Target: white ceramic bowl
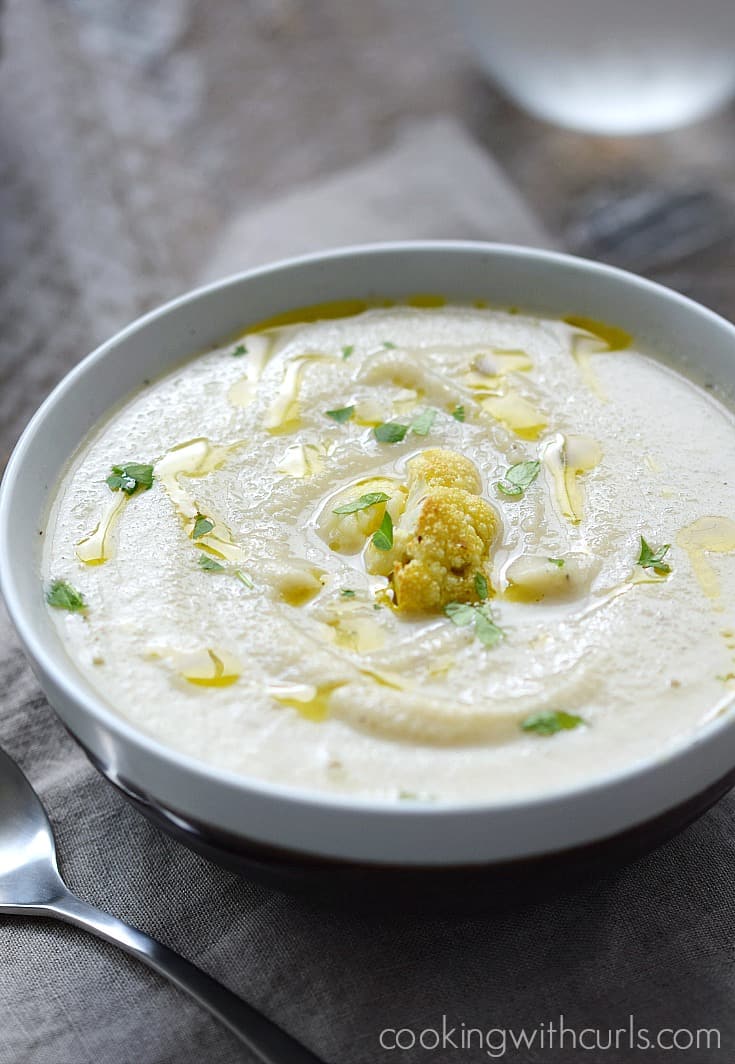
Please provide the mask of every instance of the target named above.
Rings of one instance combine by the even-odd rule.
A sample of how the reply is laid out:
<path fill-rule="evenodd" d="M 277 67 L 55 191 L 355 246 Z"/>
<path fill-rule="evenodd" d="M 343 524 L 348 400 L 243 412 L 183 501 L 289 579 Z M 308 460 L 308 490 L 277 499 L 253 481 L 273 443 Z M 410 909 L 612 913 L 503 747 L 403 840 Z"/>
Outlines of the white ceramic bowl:
<path fill-rule="evenodd" d="M 477 243 L 439 242 L 378 245 L 335 251 L 287 261 L 230 278 L 181 297 L 138 320 L 83 360 L 56 388 L 30 422 L 11 459 L 0 490 L 0 581 L 11 616 L 42 688 L 63 721 L 104 774 L 165 827 L 206 852 L 255 873 L 278 866 L 290 872 L 279 881 L 297 881 L 304 869 L 321 869 L 336 883 L 347 869 L 380 869 L 386 873 L 475 867 L 508 873 L 565 853 L 572 857 L 640 851 L 693 818 L 734 782 L 735 722 L 725 717 L 703 727 L 685 749 L 549 798 L 481 803 L 394 804 L 307 792 L 217 770 L 161 745 L 116 715 L 76 670 L 63 648 L 45 606 L 39 571 L 39 557 L 49 498 L 67 461 L 95 423 L 148 378 L 162 374 L 186 355 L 218 343 L 250 323 L 295 307 L 348 298 L 399 298 L 429 291 L 457 301 L 479 299 L 556 316 L 574 313 L 615 323 L 632 333 L 642 347 L 695 375 L 729 388 L 735 383 L 735 327 L 708 310 L 667 289 L 610 267 L 549 252 Z"/>

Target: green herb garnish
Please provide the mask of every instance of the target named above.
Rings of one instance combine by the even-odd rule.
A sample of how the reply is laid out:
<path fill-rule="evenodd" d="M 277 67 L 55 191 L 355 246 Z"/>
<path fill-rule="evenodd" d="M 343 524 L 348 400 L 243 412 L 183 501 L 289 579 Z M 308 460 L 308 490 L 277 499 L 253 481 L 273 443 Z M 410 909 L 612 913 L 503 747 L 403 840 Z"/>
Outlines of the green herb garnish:
<path fill-rule="evenodd" d="M 531 715 L 521 722 L 521 728 L 525 731 L 534 732 L 538 735 L 551 736 L 563 730 L 571 730 L 585 723 L 582 717 L 562 711 L 544 711 Z"/>
<path fill-rule="evenodd" d="M 405 437 L 408 431 L 408 426 L 395 422 L 384 422 L 374 428 L 374 436 L 378 442 L 395 444 L 402 441 Z"/>
<path fill-rule="evenodd" d="M 562 558 L 556 558 L 548 557 L 547 561 L 558 568 L 563 568 L 565 564 L 565 560 Z"/>
<path fill-rule="evenodd" d="M 46 601 L 52 607 L 66 610 L 70 612 L 83 612 L 87 607 L 83 595 L 67 582 L 62 580 L 54 580 L 48 589 L 46 595 Z"/>
<path fill-rule="evenodd" d="M 199 567 L 203 570 L 207 571 L 218 572 L 225 571 L 225 567 L 214 559 L 203 553 L 200 553 L 198 561 Z"/>
<path fill-rule="evenodd" d="M 487 579 L 484 574 L 477 572 L 474 577 L 474 585 L 479 601 L 483 602 L 488 599 L 489 591 Z"/>
<path fill-rule="evenodd" d="M 340 590 L 341 597 L 346 598 L 353 598 L 356 596 L 356 592 L 351 589 L 344 588 Z"/>
<path fill-rule="evenodd" d="M 372 542 L 376 549 L 384 552 L 390 550 L 393 545 L 393 523 L 390 513 L 386 510 L 379 529 L 372 535 Z"/>
<path fill-rule="evenodd" d="M 446 615 L 457 627 L 466 627 L 474 624 L 474 635 L 487 647 L 491 647 L 497 644 L 504 636 L 504 632 L 495 622 L 488 602 L 484 602 L 480 605 L 474 605 L 466 603 L 449 603 L 443 608 Z"/>
<path fill-rule="evenodd" d="M 138 489 L 147 490 L 151 488 L 153 480 L 153 466 L 139 463 L 128 463 L 124 465 L 116 465 L 112 467 L 112 473 L 105 481 L 112 491 L 121 491 L 130 496 L 134 494 Z"/>
<path fill-rule="evenodd" d="M 460 422 L 465 422 L 465 407 L 459 403 L 452 412 L 452 417 L 456 420 Z"/>
<path fill-rule="evenodd" d="M 248 349 L 244 344 L 240 343 L 234 348 L 232 352 L 232 356 L 236 357 L 240 357 L 245 355 L 248 353 Z"/>
<path fill-rule="evenodd" d="M 325 412 L 326 416 L 338 423 L 344 423 L 352 418 L 355 409 L 354 405 L 331 410 Z"/>
<path fill-rule="evenodd" d="M 396 349 L 396 344 L 391 341 L 383 341 L 383 347 L 386 349 Z"/>
<path fill-rule="evenodd" d="M 213 530 L 214 524 L 210 519 L 200 514 L 197 514 L 192 535 L 192 539 L 198 539 L 206 535 Z"/>
<path fill-rule="evenodd" d="M 343 360 L 347 360 L 354 352 L 354 345 L 347 345 L 342 347 L 342 356 Z"/>
<path fill-rule="evenodd" d="M 464 627 L 473 623 L 475 618 L 475 608 L 472 604 L 452 602 L 447 604 L 444 608 L 445 615 L 458 627 Z"/>
<path fill-rule="evenodd" d="M 237 569 L 234 574 L 239 581 L 247 588 L 251 590 L 254 589 L 255 586 L 252 580 L 241 570 Z"/>
<path fill-rule="evenodd" d="M 436 410 L 429 408 L 413 418 L 410 427 L 412 433 L 421 436 L 426 436 L 431 429 L 437 414 Z"/>
<path fill-rule="evenodd" d="M 413 433 L 422 437 L 426 436 L 431 429 L 437 414 L 435 409 L 429 408 L 414 417 L 409 425 L 396 422 L 384 422 L 373 429 L 376 440 L 383 443 L 397 443 L 403 441 L 409 430 Z"/>
<path fill-rule="evenodd" d="M 497 482 L 497 489 L 507 496 L 520 497 L 524 492 L 537 477 L 540 470 L 540 460 L 531 460 L 518 463 L 510 467 L 506 472 L 503 480 Z"/>
<path fill-rule="evenodd" d="M 371 506 L 389 501 L 390 496 L 384 492 L 374 492 L 365 494 L 356 499 L 335 508 L 332 512 L 339 515 L 348 514 L 367 509 Z"/>
<path fill-rule="evenodd" d="M 670 544 L 666 544 L 654 550 L 649 545 L 641 535 L 640 540 L 640 554 L 636 564 L 644 568 L 652 568 L 657 575 L 667 575 L 671 573 L 671 566 L 663 560 L 670 548 Z"/>
<path fill-rule="evenodd" d="M 487 602 L 482 605 L 475 608 L 475 634 L 480 641 L 487 647 L 495 646 L 504 636 L 504 632 L 495 622 L 490 611 L 490 607 Z"/>

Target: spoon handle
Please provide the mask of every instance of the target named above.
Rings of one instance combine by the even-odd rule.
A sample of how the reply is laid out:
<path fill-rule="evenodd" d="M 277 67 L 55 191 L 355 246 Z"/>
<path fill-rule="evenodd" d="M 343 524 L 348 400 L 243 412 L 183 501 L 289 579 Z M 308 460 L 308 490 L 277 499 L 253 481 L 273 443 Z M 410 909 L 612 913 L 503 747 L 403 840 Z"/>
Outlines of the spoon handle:
<path fill-rule="evenodd" d="M 141 960 L 194 998 L 226 1026 L 265 1064 L 323 1064 L 318 1058 L 279 1027 L 203 971 L 155 939 L 116 918 L 97 909 L 70 893 L 66 893 L 40 907 L 44 915 L 53 916 L 82 928 L 115 945 Z"/>

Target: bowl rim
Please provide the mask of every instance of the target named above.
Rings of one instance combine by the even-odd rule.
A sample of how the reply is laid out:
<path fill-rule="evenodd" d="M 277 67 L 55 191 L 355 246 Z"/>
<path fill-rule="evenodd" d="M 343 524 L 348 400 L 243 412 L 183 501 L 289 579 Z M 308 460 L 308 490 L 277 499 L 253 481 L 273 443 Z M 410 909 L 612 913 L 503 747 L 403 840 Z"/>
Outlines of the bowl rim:
<path fill-rule="evenodd" d="M 557 251 L 510 244 L 467 240 L 421 240 L 380 242 L 339 247 L 288 258 L 233 274 L 190 290 L 141 315 L 85 356 L 63 376 L 32 416 L 13 449 L 0 484 L 0 587 L 10 617 L 27 655 L 84 714 L 130 746 L 173 769 L 239 792 L 335 812 L 370 814 L 377 817 L 406 818 L 488 814 L 553 810 L 554 806 L 619 787 L 648 775 L 658 767 L 683 763 L 695 749 L 716 742 L 722 733 L 733 730 L 735 717 L 720 713 L 713 716 L 683 741 L 662 754 L 642 758 L 609 773 L 553 791 L 483 799 L 400 802 L 390 798 L 327 792 L 223 769 L 179 751 L 140 730 L 121 715 L 102 697 L 77 685 L 78 674 L 70 656 L 67 669 L 61 673 L 47 655 L 44 638 L 29 617 L 23 595 L 18 586 L 8 547 L 8 530 L 12 517 L 12 500 L 22 478 L 26 454 L 51 410 L 65 399 L 92 366 L 106 359 L 124 340 L 185 305 L 232 286 L 241 285 L 256 277 L 265 278 L 295 267 L 316 266 L 326 261 L 391 254 L 450 252 L 479 254 L 529 260 L 549 267 L 572 266 L 604 280 L 618 281 L 669 302 L 729 332 L 735 349 L 735 325 L 698 302 L 660 284 L 617 267 Z M 193 351 L 183 361 L 197 357 Z"/>

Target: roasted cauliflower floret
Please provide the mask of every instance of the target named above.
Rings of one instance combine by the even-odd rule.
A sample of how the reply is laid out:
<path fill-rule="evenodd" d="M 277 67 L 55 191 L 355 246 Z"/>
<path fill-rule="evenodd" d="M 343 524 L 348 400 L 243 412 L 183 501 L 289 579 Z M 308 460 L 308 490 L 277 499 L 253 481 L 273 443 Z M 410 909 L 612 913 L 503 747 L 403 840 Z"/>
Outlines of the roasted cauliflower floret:
<path fill-rule="evenodd" d="M 323 512 L 318 522 L 319 534 L 332 551 L 343 554 L 355 554 L 362 550 L 367 539 L 379 528 L 387 507 L 394 522 L 398 520 L 405 504 L 406 493 L 399 484 L 387 478 L 380 477 L 364 480 L 352 485 L 333 498 Z M 379 493 L 389 496 L 389 501 L 376 502 L 369 506 L 349 513 L 334 513 L 335 509 L 354 502 L 362 497 Z"/>
<path fill-rule="evenodd" d="M 479 573 L 487 579 L 486 568 L 492 543 L 500 521 L 493 507 L 479 495 L 481 484 L 479 473 L 471 461 L 458 453 L 439 449 L 429 449 L 418 455 L 408 463 L 408 497 L 404 513 L 394 530 L 392 550 L 383 552 L 369 542 L 366 553 L 366 564 L 369 572 L 391 576 L 397 609 L 407 612 L 438 611 L 449 602 L 475 601 L 478 593 L 475 578 Z"/>
<path fill-rule="evenodd" d="M 481 492 L 482 484 L 478 470 L 472 461 L 460 453 L 444 449 L 435 448 L 425 450 L 410 460 L 407 466 L 409 492 L 413 494 L 425 488 L 459 488 L 476 496 Z"/>

